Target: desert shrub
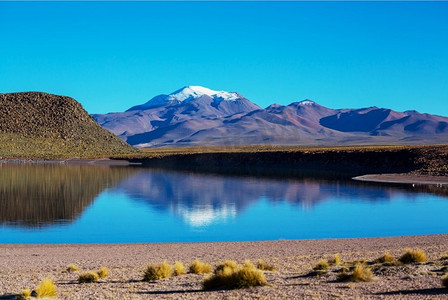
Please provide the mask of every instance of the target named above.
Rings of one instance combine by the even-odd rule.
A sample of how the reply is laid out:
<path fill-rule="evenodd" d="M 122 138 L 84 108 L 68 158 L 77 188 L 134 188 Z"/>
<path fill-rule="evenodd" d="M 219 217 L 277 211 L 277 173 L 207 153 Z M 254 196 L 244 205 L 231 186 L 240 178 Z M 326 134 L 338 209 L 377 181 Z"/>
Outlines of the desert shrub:
<path fill-rule="evenodd" d="M 31 289 L 24 289 L 20 295 L 18 295 L 17 299 L 20 300 L 26 300 L 31 298 L 32 293 Z"/>
<path fill-rule="evenodd" d="M 244 288 L 256 286 L 266 285 L 267 283 L 266 279 L 263 272 L 253 267 L 244 266 L 240 268 L 233 269 L 228 266 L 224 266 L 218 270 L 216 270 L 214 275 L 210 277 L 205 279 L 203 283 L 203 288 L 207 290 L 219 288 L 227 288 L 229 289 Z"/>
<path fill-rule="evenodd" d="M 235 261 L 227 260 L 224 263 L 220 264 L 216 267 L 214 272 L 216 273 L 221 271 L 227 268 L 232 271 L 234 271 L 238 269 L 238 265 L 237 264 Z"/>
<path fill-rule="evenodd" d="M 95 282 L 99 280 L 99 276 L 96 272 L 90 271 L 88 272 L 86 272 L 79 275 L 78 280 L 79 283 L 90 283 Z"/>
<path fill-rule="evenodd" d="M 373 274 L 370 268 L 365 266 L 364 264 L 358 264 L 359 265 L 356 265 L 354 271 L 353 269 L 352 280 L 354 282 L 363 282 L 372 281 L 373 279 Z"/>
<path fill-rule="evenodd" d="M 251 268 L 255 268 L 255 265 L 249 260 L 245 260 L 243 265 L 246 267 Z"/>
<path fill-rule="evenodd" d="M 442 283 L 444 287 L 448 288 L 448 274 L 446 274 L 442 279 Z"/>
<path fill-rule="evenodd" d="M 313 269 L 313 270 L 318 271 L 327 270 L 329 267 L 329 263 L 325 260 L 320 260 Z"/>
<path fill-rule="evenodd" d="M 338 280 L 341 281 L 363 282 L 373 281 L 373 274 L 370 268 L 366 266 L 363 264 L 357 264 L 354 269 L 352 273 L 349 273 L 345 270 L 338 275 Z"/>
<path fill-rule="evenodd" d="M 257 268 L 263 271 L 275 271 L 275 267 L 272 265 L 267 264 L 264 260 L 259 260 L 257 266 Z"/>
<path fill-rule="evenodd" d="M 331 265 L 339 265 L 341 262 L 340 256 L 339 254 L 335 254 L 329 261 L 328 259 L 328 263 Z"/>
<path fill-rule="evenodd" d="M 181 275 L 186 274 L 186 271 L 184 266 L 182 262 L 177 261 L 176 263 L 175 261 L 173 272 L 174 276 L 178 276 Z"/>
<path fill-rule="evenodd" d="M 214 275 L 210 276 L 209 277 L 204 279 L 202 286 L 203 286 L 203 289 L 207 290 L 219 288 L 228 288 L 231 284 L 231 277 L 234 271 L 231 268 L 227 267 L 223 267 L 223 268 L 218 270 L 218 269 L 215 270 Z"/>
<path fill-rule="evenodd" d="M 158 264 L 154 266 L 150 265 L 149 264 L 144 274 L 144 280 L 147 281 L 151 281 L 163 279 L 168 278 L 171 276 L 173 267 L 165 261 L 163 262 Z"/>
<path fill-rule="evenodd" d="M 425 262 L 426 260 L 426 256 L 425 252 L 419 249 L 414 249 L 416 250 L 410 249 L 409 249 L 400 257 L 399 261 L 405 264 L 407 264 L 417 262 Z"/>
<path fill-rule="evenodd" d="M 190 273 L 199 274 L 211 273 L 211 267 L 209 264 L 201 262 L 202 261 L 196 260 L 190 265 L 189 269 Z"/>
<path fill-rule="evenodd" d="M 243 288 L 255 286 L 264 285 L 267 283 L 264 275 L 261 271 L 254 268 L 242 267 L 242 268 L 238 270 L 233 273 L 232 278 L 233 286 L 237 288 Z"/>
<path fill-rule="evenodd" d="M 48 278 L 45 278 L 37 287 L 35 291 L 35 294 L 37 298 L 49 298 L 56 297 L 57 295 L 56 286 L 52 280 Z"/>
<path fill-rule="evenodd" d="M 67 266 L 66 271 L 66 272 L 71 273 L 79 271 L 79 269 L 77 265 L 71 264 Z"/>
<path fill-rule="evenodd" d="M 100 268 L 97 272 L 97 273 L 99 277 L 100 278 L 104 278 L 108 276 L 108 269 L 105 267 Z"/>
<path fill-rule="evenodd" d="M 395 261 L 395 258 L 388 252 L 385 253 L 385 254 L 377 259 L 378 262 L 383 263 L 391 263 Z"/>

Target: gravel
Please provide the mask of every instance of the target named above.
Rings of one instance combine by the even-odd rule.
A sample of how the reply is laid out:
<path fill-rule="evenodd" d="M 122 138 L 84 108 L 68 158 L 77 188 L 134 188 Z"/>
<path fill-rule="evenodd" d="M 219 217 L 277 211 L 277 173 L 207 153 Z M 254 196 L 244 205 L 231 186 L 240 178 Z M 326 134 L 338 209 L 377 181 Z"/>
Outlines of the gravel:
<path fill-rule="evenodd" d="M 425 299 L 448 299 L 448 289 L 442 287 L 441 279 L 447 268 L 448 260 L 441 259 L 448 251 L 448 234 L 436 235 L 378 238 L 262 241 L 256 242 L 178 243 L 152 244 L 98 244 L 0 245 L 0 298 L 12 298 L 26 288 L 34 288 L 46 277 L 52 278 L 56 283 L 60 299 L 248 299 Z M 261 287 L 237 290 L 226 290 L 202 291 L 201 286 L 204 275 L 189 274 L 153 282 L 142 282 L 143 272 L 148 263 L 156 263 L 166 260 L 171 263 L 179 260 L 187 266 L 195 259 L 199 259 L 215 266 L 227 258 L 242 263 L 246 258 L 256 263 L 260 258 L 276 266 L 276 272 L 265 272 L 269 285 Z M 340 254 L 343 266 L 353 265 L 354 260 L 366 260 L 374 272 L 375 278 L 373 282 L 354 283 L 337 282 L 337 272 L 342 266 L 331 266 L 327 273 L 320 276 L 308 276 L 314 265 L 321 259 L 329 259 L 336 253 Z M 406 248 L 419 248 L 426 252 L 429 262 L 397 266 L 385 266 L 372 263 L 375 259 L 381 256 L 387 251 L 396 257 L 405 252 Z M 77 278 L 81 272 L 98 269 L 104 266 L 109 269 L 109 276 L 92 284 L 77 284 Z M 76 264 L 80 267 L 80 272 L 68 273 L 64 271 L 69 264 Z"/>

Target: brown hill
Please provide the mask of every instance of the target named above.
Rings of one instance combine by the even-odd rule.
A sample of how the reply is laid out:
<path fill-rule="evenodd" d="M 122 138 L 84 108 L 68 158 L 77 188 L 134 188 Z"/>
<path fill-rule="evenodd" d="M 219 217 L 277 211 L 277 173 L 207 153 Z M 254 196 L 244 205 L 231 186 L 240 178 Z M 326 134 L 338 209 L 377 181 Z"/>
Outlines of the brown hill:
<path fill-rule="evenodd" d="M 137 151 L 110 132 L 99 126 L 77 101 L 69 97 L 37 92 L 0 94 L 0 156 L 17 157 L 45 157 L 49 158 L 64 157 L 96 157 L 134 152 Z"/>

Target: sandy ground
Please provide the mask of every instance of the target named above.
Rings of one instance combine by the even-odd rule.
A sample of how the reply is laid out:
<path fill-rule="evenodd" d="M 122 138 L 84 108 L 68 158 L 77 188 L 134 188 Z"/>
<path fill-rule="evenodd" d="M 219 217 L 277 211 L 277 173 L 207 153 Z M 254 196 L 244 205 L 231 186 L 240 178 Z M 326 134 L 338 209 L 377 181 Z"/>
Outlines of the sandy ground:
<path fill-rule="evenodd" d="M 423 175 L 401 174 L 370 174 L 366 175 L 358 176 L 353 178 L 354 180 L 363 181 L 375 182 L 392 183 L 417 184 L 436 185 L 448 185 L 448 176 L 433 176 Z"/>
<path fill-rule="evenodd" d="M 60 299 L 448 299 L 448 289 L 442 286 L 441 279 L 448 269 L 448 234 L 438 235 L 359 239 L 303 240 L 282 241 L 202 243 L 132 244 L 44 245 L 0 245 L 0 299 L 11 299 L 24 288 L 35 288 L 40 281 L 48 276 L 56 282 Z M 276 267 L 276 272 L 266 272 L 268 286 L 237 290 L 224 290 L 202 291 L 201 286 L 204 275 L 189 274 L 153 282 L 142 281 L 145 266 L 150 263 L 182 261 L 187 267 L 195 258 L 215 265 L 228 258 L 240 262 L 249 259 L 256 263 L 260 258 Z M 428 262 L 397 266 L 371 265 L 375 275 L 374 282 L 353 283 L 336 281 L 337 272 L 342 266 L 333 266 L 328 273 L 318 276 L 309 276 L 312 268 L 320 259 L 329 259 L 338 252 L 344 265 L 349 261 L 365 259 L 369 262 L 381 256 L 387 251 L 397 257 L 404 253 L 406 248 L 419 248 L 427 252 Z M 103 266 L 109 268 L 109 276 L 96 283 L 86 284 L 77 284 L 78 273 L 65 273 L 65 268 L 70 264 L 79 265 L 80 271 L 95 270 Z"/>

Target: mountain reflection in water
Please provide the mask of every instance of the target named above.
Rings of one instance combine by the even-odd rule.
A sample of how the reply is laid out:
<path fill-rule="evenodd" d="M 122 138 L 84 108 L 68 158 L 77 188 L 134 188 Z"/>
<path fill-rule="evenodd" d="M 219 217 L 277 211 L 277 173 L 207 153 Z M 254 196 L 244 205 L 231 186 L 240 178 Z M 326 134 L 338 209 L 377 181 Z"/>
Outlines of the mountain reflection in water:
<path fill-rule="evenodd" d="M 336 179 L 329 180 L 313 178 L 293 179 L 275 179 L 248 177 L 227 176 L 189 172 L 181 172 L 158 169 L 145 169 L 127 178 L 117 185 L 116 190 L 127 194 L 132 199 L 146 203 L 159 210 L 166 210 L 178 216 L 191 225 L 196 226 L 203 226 L 222 219 L 234 218 L 248 206 L 262 199 L 266 199 L 273 203 L 285 201 L 303 209 L 308 209 L 327 199 L 338 198 L 348 199 L 348 201 L 366 201 L 370 202 L 391 201 L 395 197 L 401 195 L 405 191 L 410 191 L 407 197 L 411 202 L 418 194 L 414 192 L 430 192 L 432 187 L 419 186 L 413 188 L 409 186 L 393 186 L 373 184 L 348 180 Z M 440 188 L 435 190 L 441 192 Z"/>
<path fill-rule="evenodd" d="M 104 189 L 112 187 L 133 172 L 131 168 L 118 167 L 74 165 L 67 166 L 54 164 L 0 164 L 0 222 L 19 226 L 32 227 L 49 225 L 55 222 L 70 222 L 77 218 L 94 200 Z"/>
<path fill-rule="evenodd" d="M 39 164 L 0 164 L 0 243 L 91 243 L 225 241 L 319 238 L 387 236 L 396 235 L 441 233 L 448 231 L 448 220 L 444 215 L 448 208 L 447 189 L 435 186 L 423 186 L 372 184 L 331 177 L 270 178 L 266 176 L 236 176 L 134 167 L 114 167 L 106 166 Z"/>

